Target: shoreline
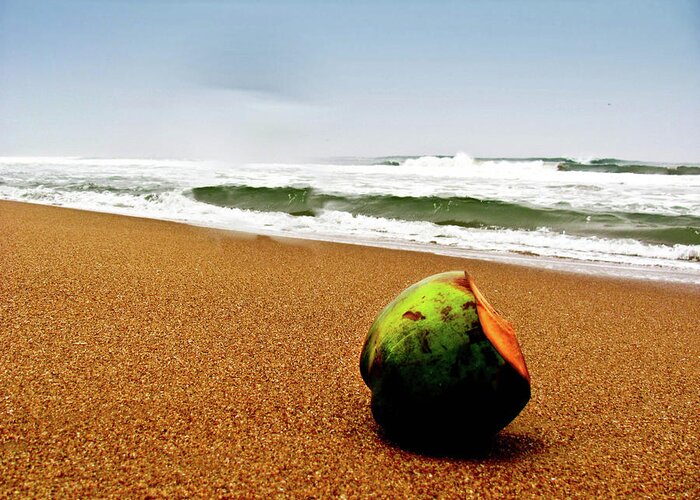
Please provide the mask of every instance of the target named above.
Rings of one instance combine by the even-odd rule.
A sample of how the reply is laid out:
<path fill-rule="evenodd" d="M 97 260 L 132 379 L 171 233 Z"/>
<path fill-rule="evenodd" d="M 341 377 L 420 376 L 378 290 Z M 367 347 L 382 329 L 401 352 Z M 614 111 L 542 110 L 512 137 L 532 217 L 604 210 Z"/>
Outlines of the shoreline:
<path fill-rule="evenodd" d="M 314 241 L 424 253 L 428 254 L 536 268 L 587 276 L 595 276 L 654 282 L 663 282 L 683 284 L 700 287 L 700 261 L 696 273 L 690 273 L 686 270 L 661 265 L 649 266 L 593 260 L 580 260 L 563 257 L 536 255 L 527 255 L 515 252 L 479 251 L 445 246 L 396 241 L 381 241 L 369 239 L 336 237 L 322 234 L 313 235 L 295 234 L 257 228 L 232 229 L 223 225 L 211 224 L 203 224 L 187 220 L 152 217 L 142 214 L 128 214 L 117 211 L 103 211 L 54 205 L 50 204 L 0 199 L 0 203 L 17 203 L 44 206 L 95 213 L 108 214 L 147 220 L 156 220 L 196 227 L 227 231 L 237 234 L 243 234 L 295 240 Z"/>
<path fill-rule="evenodd" d="M 567 258 L 536 255 L 528 255 L 515 252 L 480 252 L 475 250 L 455 249 L 445 246 L 434 246 L 397 242 L 379 242 L 372 240 L 366 240 L 325 237 L 307 237 L 303 235 L 290 235 L 282 233 L 246 233 L 264 236 L 333 243 L 429 254 L 433 255 L 519 266 L 577 275 L 647 282 L 654 282 L 680 284 L 700 287 L 700 271 L 696 276 L 690 275 L 684 270 L 662 266 L 645 266 L 592 260 L 588 261 Z M 177 221 L 172 222 L 201 227 L 211 227 Z M 215 229 L 237 232 L 241 231 L 217 227 Z"/>
<path fill-rule="evenodd" d="M 287 238 L 275 238 L 159 220 L 0 200 L 0 343 L 0 495 L 47 496 L 408 496 L 412 497 L 543 496 L 698 496 L 696 472 L 700 466 L 700 366 L 700 290 L 693 285 L 592 276 L 416 252 Z M 433 273 L 457 269 L 468 270 L 488 300 L 513 323 L 532 378 L 532 398 L 526 407 L 481 456 L 430 456 L 404 450 L 385 440 L 370 414 L 370 391 L 363 385 L 358 368 L 361 345 L 377 313 L 405 287 Z"/>

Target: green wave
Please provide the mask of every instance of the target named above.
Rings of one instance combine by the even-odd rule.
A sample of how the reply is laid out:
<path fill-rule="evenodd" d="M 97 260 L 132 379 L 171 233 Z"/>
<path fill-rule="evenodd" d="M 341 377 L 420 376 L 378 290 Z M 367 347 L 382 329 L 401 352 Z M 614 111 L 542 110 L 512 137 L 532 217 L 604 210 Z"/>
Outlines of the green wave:
<path fill-rule="evenodd" d="M 571 161 L 565 161 L 558 164 L 556 168 L 560 171 L 594 172 L 603 173 L 629 173 L 651 175 L 700 175 L 700 166 L 691 166 L 681 165 L 667 166 L 626 163 L 620 160 L 606 158 L 602 159 L 593 160 L 589 163 L 582 163 Z"/>
<path fill-rule="evenodd" d="M 545 227 L 553 231 L 579 235 L 612 238 L 631 238 L 650 243 L 700 245 L 700 217 L 618 212 L 603 213 L 595 212 L 588 213 L 569 209 L 535 207 L 493 200 L 483 200 L 467 197 L 404 197 L 385 195 L 370 195 L 351 197 L 316 192 L 310 188 L 284 187 L 276 188 L 220 185 L 194 188 L 190 195 L 197 201 L 218 206 L 267 212 L 282 212 L 296 216 L 315 216 L 324 210 L 342 211 L 353 214 L 411 221 L 425 221 L 440 225 L 447 225 L 471 228 L 489 228 L 534 230 Z"/>
<path fill-rule="evenodd" d="M 291 187 L 277 188 L 238 186 L 209 186 L 193 188 L 191 192 L 195 200 L 213 205 L 266 212 L 282 212 L 297 216 L 314 216 L 318 210 L 323 207 L 310 188 L 295 188 Z"/>

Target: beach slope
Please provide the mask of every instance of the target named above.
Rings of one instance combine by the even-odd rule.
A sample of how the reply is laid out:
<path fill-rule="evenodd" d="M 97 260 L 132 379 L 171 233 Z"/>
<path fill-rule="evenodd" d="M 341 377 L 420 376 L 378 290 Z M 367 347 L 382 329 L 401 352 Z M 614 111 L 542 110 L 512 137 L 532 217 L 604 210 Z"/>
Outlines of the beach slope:
<path fill-rule="evenodd" d="M 631 494 L 698 497 L 700 461 L 700 288 L 691 286 L 608 279 L 425 254 L 338 244 L 260 237 L 172 223 L 11 202 L 0 203 L 0 496 L 129 495 L 183 496 L 356 495 L 407 496 L 538 495 L 549 496 Z M 429 456 L 404 450 L 383 439 L 369 411 L 370 394 L 360 378 L 358 366 L 361 345 L 376 314 L 405 287 L 435 272 L 467 269 L 485 295 L 514 325 L 532 377 L 532 399 L 520 416 L 479 456 Z"/>

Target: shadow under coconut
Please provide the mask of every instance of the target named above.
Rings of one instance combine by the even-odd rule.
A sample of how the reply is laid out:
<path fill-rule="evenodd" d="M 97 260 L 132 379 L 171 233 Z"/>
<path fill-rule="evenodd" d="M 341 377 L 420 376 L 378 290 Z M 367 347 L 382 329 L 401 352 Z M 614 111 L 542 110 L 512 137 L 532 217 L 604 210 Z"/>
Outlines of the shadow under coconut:
<path fill-rule="evenodd" d="M 538 438 L 530 435 L 502 432 L 490 437 L 477 440 L 457 440 L 448 438 L 427 440 L 409 436 L 388 434 L 378 426 L 377 434 L 384 443 L 395 448 L 419 455 L 437 458 L 447 458 L 465 460 L 498 461 L 505 461 L 516 460 L 530 454 L 541 453 L 545 448 L 544 442 Z"/>

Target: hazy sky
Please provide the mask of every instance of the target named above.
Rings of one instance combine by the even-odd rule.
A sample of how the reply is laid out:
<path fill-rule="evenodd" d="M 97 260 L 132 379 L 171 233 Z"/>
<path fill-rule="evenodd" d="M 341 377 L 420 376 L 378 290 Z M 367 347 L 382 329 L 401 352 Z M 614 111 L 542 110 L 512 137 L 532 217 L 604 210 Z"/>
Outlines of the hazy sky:
<path fill-rule="evenodd" d="M 362 1 L 211 2 L 199 1 L 0 1 L 0 155 L 55 155 L 149 157 L 229 158 L 244 160 L 291 160 L 345 155 L 446 154 L 463 151 L 474 156 L 613 156 L 633 159 L 700 161 L 700 3 L 696 1 Z"/>

